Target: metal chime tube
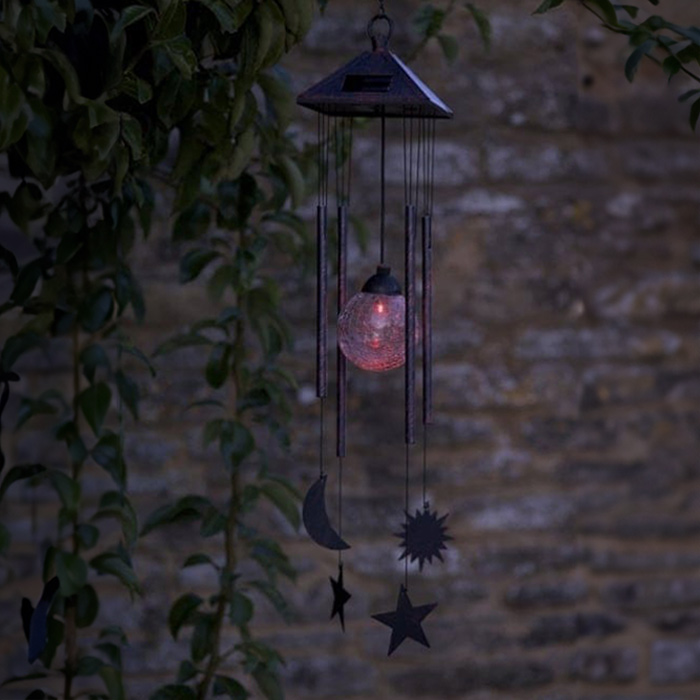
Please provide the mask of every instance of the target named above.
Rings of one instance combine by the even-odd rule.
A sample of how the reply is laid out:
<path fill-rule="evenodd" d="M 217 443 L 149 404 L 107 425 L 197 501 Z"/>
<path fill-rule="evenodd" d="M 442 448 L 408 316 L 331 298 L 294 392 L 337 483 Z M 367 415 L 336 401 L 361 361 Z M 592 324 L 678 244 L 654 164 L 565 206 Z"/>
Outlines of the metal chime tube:
<path fill-rule="evenodd" d="M 328 312 L 328 276 L 327 253 L 327 209 L 325 205 L 317 205 L 317 297 L 316 301 L 317 321 L 317 341 L 316 345 L 317 357 L 317 397 L 324 399 L 327 395 L 327 374 Z"/>
<path fill-rule="evenodd" d="M 422 285 L 423 289 L 422 302 L 422 338 L 423 360 L 423 424 L 432 424 L 433 416 L 433 405 L 432 366 L 433 358 L 432 335 L 432 300 L 433 290 L 432 267 L 432 218 L 430 214 L 425 214 L 422 218 Z"/>
<path fill-rule="evenodd" d="M 347 373 L 347 360 L 338 345 L 337 357 L 337 457 L 346 457 Z M 346 205 L 339 205 L 338 210 L 338 278 L 337 311 L 339 315 L 347 301 L 347 233 L 348 229 Z"/>
<path fill-rule="evenodd" d="M 405 438 L 406 444 L 415 444 L 415 359 L 416 313 L 415 262 L 416 212 L 414 203 L 405 206 L 405 286 L 406 290 L 405 349 Z"/>

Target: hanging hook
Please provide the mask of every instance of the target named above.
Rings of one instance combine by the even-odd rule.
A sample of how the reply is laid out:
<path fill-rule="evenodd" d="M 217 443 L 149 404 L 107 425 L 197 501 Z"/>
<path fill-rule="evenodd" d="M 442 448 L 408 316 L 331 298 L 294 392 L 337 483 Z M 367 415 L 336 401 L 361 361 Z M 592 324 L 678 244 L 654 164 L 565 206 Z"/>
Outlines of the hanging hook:
<path fill-rule="evenodd" d="M 380 0 L 380 12 L 371 19 L 367 26 L 367 33 L 372 43 L 373 50 L 384 49 L 387 47 L 393 31 L 393 23 L 384 10 L 384 2 Z M 382 23 L 386 26 L 381 27 Z"/>

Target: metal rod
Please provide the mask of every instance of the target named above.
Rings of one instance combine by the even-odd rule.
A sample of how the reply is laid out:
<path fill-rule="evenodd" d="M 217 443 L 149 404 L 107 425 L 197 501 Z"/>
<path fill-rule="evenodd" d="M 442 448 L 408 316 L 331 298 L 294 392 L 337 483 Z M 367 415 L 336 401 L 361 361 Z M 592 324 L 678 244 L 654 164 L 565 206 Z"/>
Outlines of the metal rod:
<path fill-rule="evenodd" d="M 422 217 L 422 328 L 423 396 L 423 420 L 424 426 L 433 422 L 433 396 L 432 373 L 433 356 L 432 337 L 432 302 L 433 290 L 432 267 L 432 217 L 428 213 Z"/>
<path fill-rule="evenodd" d="M 383 266 L 385 262 L 385 225 L 386 211 L 385 202 L 386 148 L 386 119 L 382 112 L 381 123 L 381 147 L 380 170 L 380 262 Z"/>
<path fill-rule="evenodd" d="M 337 352 L 337 426 L 336 447 L 337 457 L 346 457 L 347 389 L 347 360 L 338 345 Z M 347 299 L 347 233 L 348 229 L 347 216 L 347 208 L 344 204 L 338 207 L 338 279 L 337 310 L 339 316 L 346 303 Z"/>
<path fill-rule="evenodd" d="M 327 209 L 325 205 L 317 205 L 317 302 L 316 306 L 317 316 L 317 397 L 324 399 L 327 395 L 327 354 L 328 320 L 327 306 L 328 302 L 328 276 L 327 253 Z"/>
<path fill-rule="evenodd" d="M 405 333 L 405 417 L 406 421 L 405 430 L 405 436 L 406 444 L 415 444 L 415 348 L 416 314 L 415 261 L 416 210 L 414 204 L 407 204 L 405 210 L 405 278 L 406 300 Z"/>

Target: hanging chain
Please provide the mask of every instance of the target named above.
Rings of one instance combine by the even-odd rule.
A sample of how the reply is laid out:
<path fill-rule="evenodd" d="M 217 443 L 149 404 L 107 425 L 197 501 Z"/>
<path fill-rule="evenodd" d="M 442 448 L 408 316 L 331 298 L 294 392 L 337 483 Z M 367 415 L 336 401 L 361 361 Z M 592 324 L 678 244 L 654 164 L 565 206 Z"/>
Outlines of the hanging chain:
<path fill-rule="evenodd" d="M 384 15 L 386 14 L 385 9 L 384 0 L 379 0 L 379 13 L 380 15 Z"/>

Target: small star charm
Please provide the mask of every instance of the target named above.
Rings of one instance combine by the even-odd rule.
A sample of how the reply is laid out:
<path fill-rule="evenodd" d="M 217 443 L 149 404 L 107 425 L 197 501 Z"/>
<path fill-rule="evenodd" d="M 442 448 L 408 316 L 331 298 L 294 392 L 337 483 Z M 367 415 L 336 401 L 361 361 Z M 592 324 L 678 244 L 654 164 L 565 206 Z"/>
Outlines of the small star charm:
<path fill-rule="evenodd" d="M 414 607 L 409 600 L 406 589 L 402 584 L 398 597 L 396 609 L 394 612 L 387 612 L 371 616 L 382 623 L 392 628 L 392 633 L 388 653 L 389 657 L 407 637 L 427 647 L 431 647 L 421 626 L 421 622 L 437 607 L 437 603 Z"/>
<path fill-rule="evenodd" d="M 343 582 L 343 569 L 342 564 L 339 567 L 338 579 L 336 580 L 329 576 L 333 592 L 333 605 L 331 615 L 331 620 L 338 614 L 340 621 L 343 632 L 345 631 L 344 611 L 344 607 L 351 597 L 352 597 L 344 587 Z"/>

